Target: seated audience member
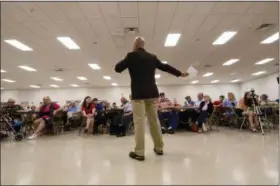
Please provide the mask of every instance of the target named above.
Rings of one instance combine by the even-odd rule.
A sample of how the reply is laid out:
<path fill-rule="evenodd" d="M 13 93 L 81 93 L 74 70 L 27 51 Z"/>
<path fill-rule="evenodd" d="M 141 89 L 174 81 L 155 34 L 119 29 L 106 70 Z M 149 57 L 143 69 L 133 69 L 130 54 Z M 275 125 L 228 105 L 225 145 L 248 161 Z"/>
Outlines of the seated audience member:
<path fill-rule="evenodd" d="M 222 118 L 226 123 L 224 124 L 231 125 L 233 124 L 233 119 L 235 119 L 231 116 L 234 116 L 234 110 L 231 110 L 231 109 L 236 107 L 237 106 L 237 102 L 233 93 L 232 92 L 228 92 L 228 98 L 223 101 L 222 106 L 223 107 L 221 111 L 221 113 L 223 113 L 224 118 Z"/>
<path fill-rule="evenodd" d="M 123 97 L 121 100 L 123 107 L 122 106 L 124 113 L 122 114 L 117 115 L 114 119 L 114 124 L 116 127 L 116 135 L 117 137 L 121 137 L 126 135 L 126 132 L 130 123 L 133 121 L 132 106 L 131 102 L 127 100 L 127 99 Z"/>
<path fill-rule="evenodd" d="M 241 98 L 236 108 L 236 113 L 239 115 L 244 115 L 248 118 L 249 122 L 249 128 L 252 132 L 256 132 L 259 126 L 258 117 L 256 113 L 255 114 L 254 104 L 258 102 L 257 101 L 255 98 L 252 98 L 251 92 L 245 92 L 245 94 L 243 98 Z"/>
<path fill-rule="evenodd" d="M 93 100 L 93 104 L 96 110 L 96 114 L 94 118 L 95 119 L 94 132 L 94 133 L 98 133 L 98 127 L 101 125 L 105 125 L 105 116 L 104 111 L 105 109 L 104 104 L 105 106 L 104 101 L 99 102 L 97 98 L 94 98 Z"/>
<path fill-rule="evenodd" d="M 17 104 L 15 104 L 15 100 L 11 99 L 9 99 L 6 106 L 4 106 L 1 110 L 1 115 L 3 114 L 7 114 L 11 119 L 12 125 L 16 132 L 19 132 L 22 126 L 23 126 L 22 117 L 19 112 L 24 111 L 24 108 L 21 106 Z"/>
<path fill-rule="evenodd" d="M 116 103 L 114 102 L 111 107 L 111 109 L 117 109 L 118 108 Z"/>
<path fill-rule="evenodd" d="M 228 98 L 223 101 L 222 106 L 225 107 L 236 107 L 237 106 L 237 102 L 233 93 L 231 92 L 228 93 Z"/>
<path fill-rule="evenodd" d="M 34 113 L 32 114 L 31 118 L 35 120 L 37 118 L 37 114 L 35 113 L 36 111 L 36 106 L 32 105 L 31 108 L 30 112 Z"/>
<path fill-rule="evenodd" d="M 262 94 L 260 97 L 259 105 L 268 105 L 269 100 L 267 95 L 266 94 Z"/>
<path fill-rule="evenodd" d="M 84 132 L 85 133 L 93 133 L 94 123 L 94 118 L 96 110 L 93 104 L 90 96 L 88 96 L 84 98 L 84 102 L 83 100 L 81 111 L 82 109 L 82 114 L 86 119 L 86 126 Z"/>
<path fill-rule="evenodd" d="M 25 110 L 25 111 L 29 112 L 31 110 L 30 106 L 27 106 Z"/>
<path fill-rule="evenodd" d="M 218 106 L 218 107 L 222 106 L 223 102 L 224 102 L 225 96 L 224 95 L 220 95 L 219 98 L 219 100 L 214 101 L 213 104 L 214 106 Z"/>
<path fill-rule="evenodd" d="M 92 101 L 93 105 L 95 108 L 97 112 L 102 111 L 104 109 L 103 102 L 98 102 L 98 99 L 96 98 L 95 97 Z"/>
<path fill-rule="evenodd" d="M 75 113 L 79 111 L 77 105 L 76 107 L 76 103 L 75 102 L 71 102 L 73 103 L 70 103 L 69 107 L 64 110 L 67 112 L 67 124 L 69 124 L 69 120 L 71 120 L 73 113 Z"/>
<path fill-rule="evenodd" d="M 176 113 L 172 112 L 173 111 L 168 108 L 174 106 L 171 101 L 167 98 L 166 98 L 164 93 L 160 93 L 158 103 L 158 111 L 159 109 L 158 116 L 161 123 L 162 128 L 162 132 L 165 133 L 164 120 L 167 119 L 168 119 L 169 126 L 168 129 L 168 133 L 173 134 L 176 127 Z"/>
<path fill-rule="evenodd" d="M 51 128 L 53 123 L 52 122 L 52 117 L 56 115 L 58 111 L 62 110 L 62 108 L 56 103 L 51 101 L 50 97 L 48 96 L 47 96 L 43 98 L 43 104 L 40 109 L 40 113 L 39 114 L 40 118 L 35 120 L 34 122 L 35 128 L 35 133 L 28 137 L 29 141 L 30 140 L 36 139 L 44 128 Z"/>
<path fill-rule="evenodd" d="M 198 99 L 199 100 L 195 101 L 195 107 L 199 107 L 201 102 L 203 101 L 203 93 L 198 93 L 197 97 Z"/>
<path fill-rule="evenodd" d="M 184 106 L 189 107 L 193 107 L 195 104 L 194 100 L 193 102 L 190 96 L 186 96 L 185 99 Z"/>
<path fill-rule="evenodd" d="M 199 110 L 199 115 L 197 119 L 197 124 L 199 129 L 198 132 L 201 133 L 202 131 L 205 132 L 207 131 L 207 128 L 205 126 L 206 119 L 212 114 L 213 110 L 213 108 L 214 108 L 210 98 L 208 95 L 204 95 L 204 100 L 200 103 Z"/>

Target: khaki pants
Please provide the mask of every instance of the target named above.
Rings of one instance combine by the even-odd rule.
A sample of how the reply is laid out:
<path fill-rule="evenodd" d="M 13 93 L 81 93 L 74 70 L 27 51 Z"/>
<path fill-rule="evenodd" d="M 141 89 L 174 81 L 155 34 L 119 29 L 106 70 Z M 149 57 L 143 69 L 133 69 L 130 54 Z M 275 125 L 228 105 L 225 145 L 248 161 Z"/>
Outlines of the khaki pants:
<path fill-rule="evenodd" d="M 145 127 L 146 125 L 145 120 L 145 116 L 147 115 L 150 131 L 154 144 L 154 146 L 155 150 L 159 151 L 163 150 L 163 145 L 162 134 L 157 112 L 156 101 L 155 99 L 146 99 L 144 100 L 134 100 L 132 101 L 133 113 L 134 126 L 135 134 L 135 140 L 136 144 L 135 149 L 135 153 L 140 156 L 144 156 L 145 146 Z"/>

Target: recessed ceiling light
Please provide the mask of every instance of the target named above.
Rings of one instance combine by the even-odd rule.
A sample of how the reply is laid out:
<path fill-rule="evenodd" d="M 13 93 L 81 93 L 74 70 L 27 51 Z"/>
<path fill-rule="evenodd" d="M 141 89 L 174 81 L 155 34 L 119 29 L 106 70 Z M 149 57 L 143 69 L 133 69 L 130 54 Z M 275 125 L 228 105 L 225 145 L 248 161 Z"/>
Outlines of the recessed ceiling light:
<path fill-rule="evenodd" d="M 76 84 L 70 84 L 70 86 L 75 87 L 80 87 Z"/>
<path fill-rule="evenodd" d="M 3 79 L 1 80 L 9 83 L 13 83 L 16 82 L 16 81 L 8 79 Z"/>
<path fill-rule="evenodd" d="M 52 86 L 50 87 L 58 88 L 60 86 L 53 84 L 49 86 Z"/>
<path fill-rule="evenodd" d="M 37 71 L 37 70 L 28 66 L 17 66 L 20 68 L 24 70 L 32 72 Z"/>
<path fill-rule="evenodd" d="M 111 77 L 109 76 L 103 76 L 103 78 L 107 80 L 111 80 Z"/>
<path fill-rule="evenodd" d="M 69 37 L 57 37 L 57 40 L 61 42 L 64 46 L 71 50 L 78 50 L 81 48 Z"/>
<path fill-rule="evenodd" d="M 33 51 L 33 49 L 22 43 L 17 40 L 13 39 L 9 40 L 4 40 L 5 42 L 11 45 L 20 50 L 25 51 Z"/>
<path fill-rule="evenodd" d="M 112 83 L 112 86 L 118 86 L 118 84 L 116 83 Z"/>
<path fill-rule="evenodd" d="M 59 81 L 63 81 L 63 79 L 55 77 L 51 77 L 52 80 Z"/>
<path fill-rule="evenodd" d="M 229 60 L 224 63 L 223 62 L 223 66 L 228 66 L 232 65 L 240 60 L 238 59 L 231 59 Z"/>
<path fill-rule="evenodd" d="M 40 88 L 40 86 L 36 85 L 31 85 L 28 87 L 35 88 Z"/>
<path fill-rule="evenodd" d="M 266 58 L 262 60 L 255 63 L 257 65 L 262 65 L 270 62 L 274 60 L 274 58 Z"/>
<path fill-rule="evenodd" d="M 276 33 L 270 36 L 261 42 L 261 44 L 270 44 L 278 40 L 279 38 L 279 32 Z"/>
<path fill-rule="evenodd" d="M 231 81 L 229 81 L 233 83 L 238 82 L 241 80 L 239 79 L 235 79 Z"/>
<path fill-rule="evenodd" d="M 212 83 L 217 83 L 221 80 L 214 80 L 212 81 L 210 82 Z"/>
<path fill-rule="evenodd" d="M 195 84 L 199 82 L 199 80 L 195 80 L 191 82 L 191 84 Z"/>
<path fill-rule="evenodd" d="M 92 69 L 96 70 L 100 70 L 101 69 L 99 65 L 97 64 L 88 64 Z"/>
<path fill-rule="evenodd" d="M 80 80 L 86 81 L 87 79 L 88 78 L 81 76 L 76 77 Z"/>
<path fill-rule="evenodd" d="M 172 47 L 176 46 L 177 43 L 181 35 L 182 34 L 176 33 L 172 33 L 174 34 L 168 34 L 166 38 L 166 40 L 164 46 L 167 47 Z"/>
<path fill-rule="evenodd" d="M 163 64 L 168 64 L 168 62 L 166 61 L 162 61 Z"/>
<path fill-rule="evenodd" d="M 251 74 L 254 76 L 256 76 L 266 73 L 266 71 L 260 71 L 255 73 Z"/>
<path fill-rule="evenodd" d="M 1 69 L 1 73 L 6 73 L 6 71 Z"/>
<path fill-rule="evenodd" d="M 237 32 L 233 31 L 228 31 L 223 33 L 211 44 L 216 45 L 222 45 L 229 41 L 231 38 L 235 36 Z"/>
<path fill-rule="evenodd" d="M 5 88 L 1 87 L 1 90 Z"/>
<path fill-rule="evenodd" d="M 215 73 L 211 72 L 207 72 L 209 73 L 206 73 L 202 76 L 204 77 L 208 77 L 213 75 Z"/>
<path fill-rule="evenodd" d="M 162 76 L 160 74 L 156 74 L 155 77 L 157 79 L 158 79 Z"/>

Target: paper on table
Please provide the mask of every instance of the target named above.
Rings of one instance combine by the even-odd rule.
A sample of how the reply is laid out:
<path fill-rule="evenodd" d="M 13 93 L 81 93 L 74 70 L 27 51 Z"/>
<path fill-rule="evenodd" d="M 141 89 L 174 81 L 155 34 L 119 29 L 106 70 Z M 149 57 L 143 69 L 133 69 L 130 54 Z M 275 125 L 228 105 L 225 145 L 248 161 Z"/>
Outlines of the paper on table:
<path fill-rule="evenodd" d="M 187 70 L 187 71 L 189 74 L 189 76 L 187 77 L 181 78 L 184 80 L 189 80 L 194 78 L 194 76 L 195 78 L 198 72 L 193 66 L 190 66 Z"/>

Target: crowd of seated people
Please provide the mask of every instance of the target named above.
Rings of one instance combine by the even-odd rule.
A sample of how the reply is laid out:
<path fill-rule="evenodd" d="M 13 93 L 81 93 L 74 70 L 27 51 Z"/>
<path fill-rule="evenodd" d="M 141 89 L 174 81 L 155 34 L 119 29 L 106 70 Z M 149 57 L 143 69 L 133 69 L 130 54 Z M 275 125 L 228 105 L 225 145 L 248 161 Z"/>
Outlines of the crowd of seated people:
<path fill-rule="evenodd" d="M 20 112 L 31 112 L 34 120 L 35 132 L 27 138 L 31 140 L 35 139 L 42 134 L 43 130 L 46 129 L 51 128 L 53 124 L 52 119 L 59 111 L 63 111 L 65 114 L 65 125 L 68 125 L 74 113 L 80 113 L 85 122 L 85 128 L 83 132 L 87 134 L 93 134 L 97 132 L 99 126 L 103 126 L 107 127 L 110 122 L 110 134 L 119 137 L 125 136 L 129 125 L 133 122 L 133 112 L 131 102 L 123 96 L 121 99 L 121 105 L 119 108 L 115 102 L 111 104 L 106 101 L 100 101 L 96 98 L 93 99 L 89 96 L 85 97 L 81 105 L 81 106 L 73 102 L 62 107 L 56 103 L 51 101 L 50 97 L 46 96 L 43 100 L 38 109 L 33 105 L 25 108 L 15 103 L 14 99 L 9 99 L 6 106 L 3 108 L 9 115 L 12 119 L 13 126 L 17 131 L 22 126 L 23 120 Z M 162 133 L 174 134 L 178 126 L 183 126 L 192 131 L 200 133 L 207 131 L 207 120 L 213 112 L 215 107 L 217 109 L 222 113 L 220 118 L 223 122 L 228 121 L 236 115 L 240 117 L 245 117 L 248 121 L 248 127 L 252 132 L 256 132 L 260 130 L 260 125 L 255 107 L 257 105 L 267 105 L 270 101 L 267 95 L 263 94 L 258 97 L 254 95 L 252 91 L 247 91 L 244 95 L 238 102 L 232 92 L 229 92 L 226 97 L 222 95 L 218 99 L 212 103 L 210 96 L 199 93 L 197 95 L 197 100 L 192 100 L 191 96 L 186 96 L 184 104 L 182 107 L 174 101 L 174 103 L 167 98 L 163 92 L 161 93 L 157 102 L 158 108 L 158 115 L 162 129 Z M 1 138 L 6 134 L 1 133 Z M 178 110 L 176 107 L 185 109 Z M 277 112 L 279 115 L 279 108 Z"/>

